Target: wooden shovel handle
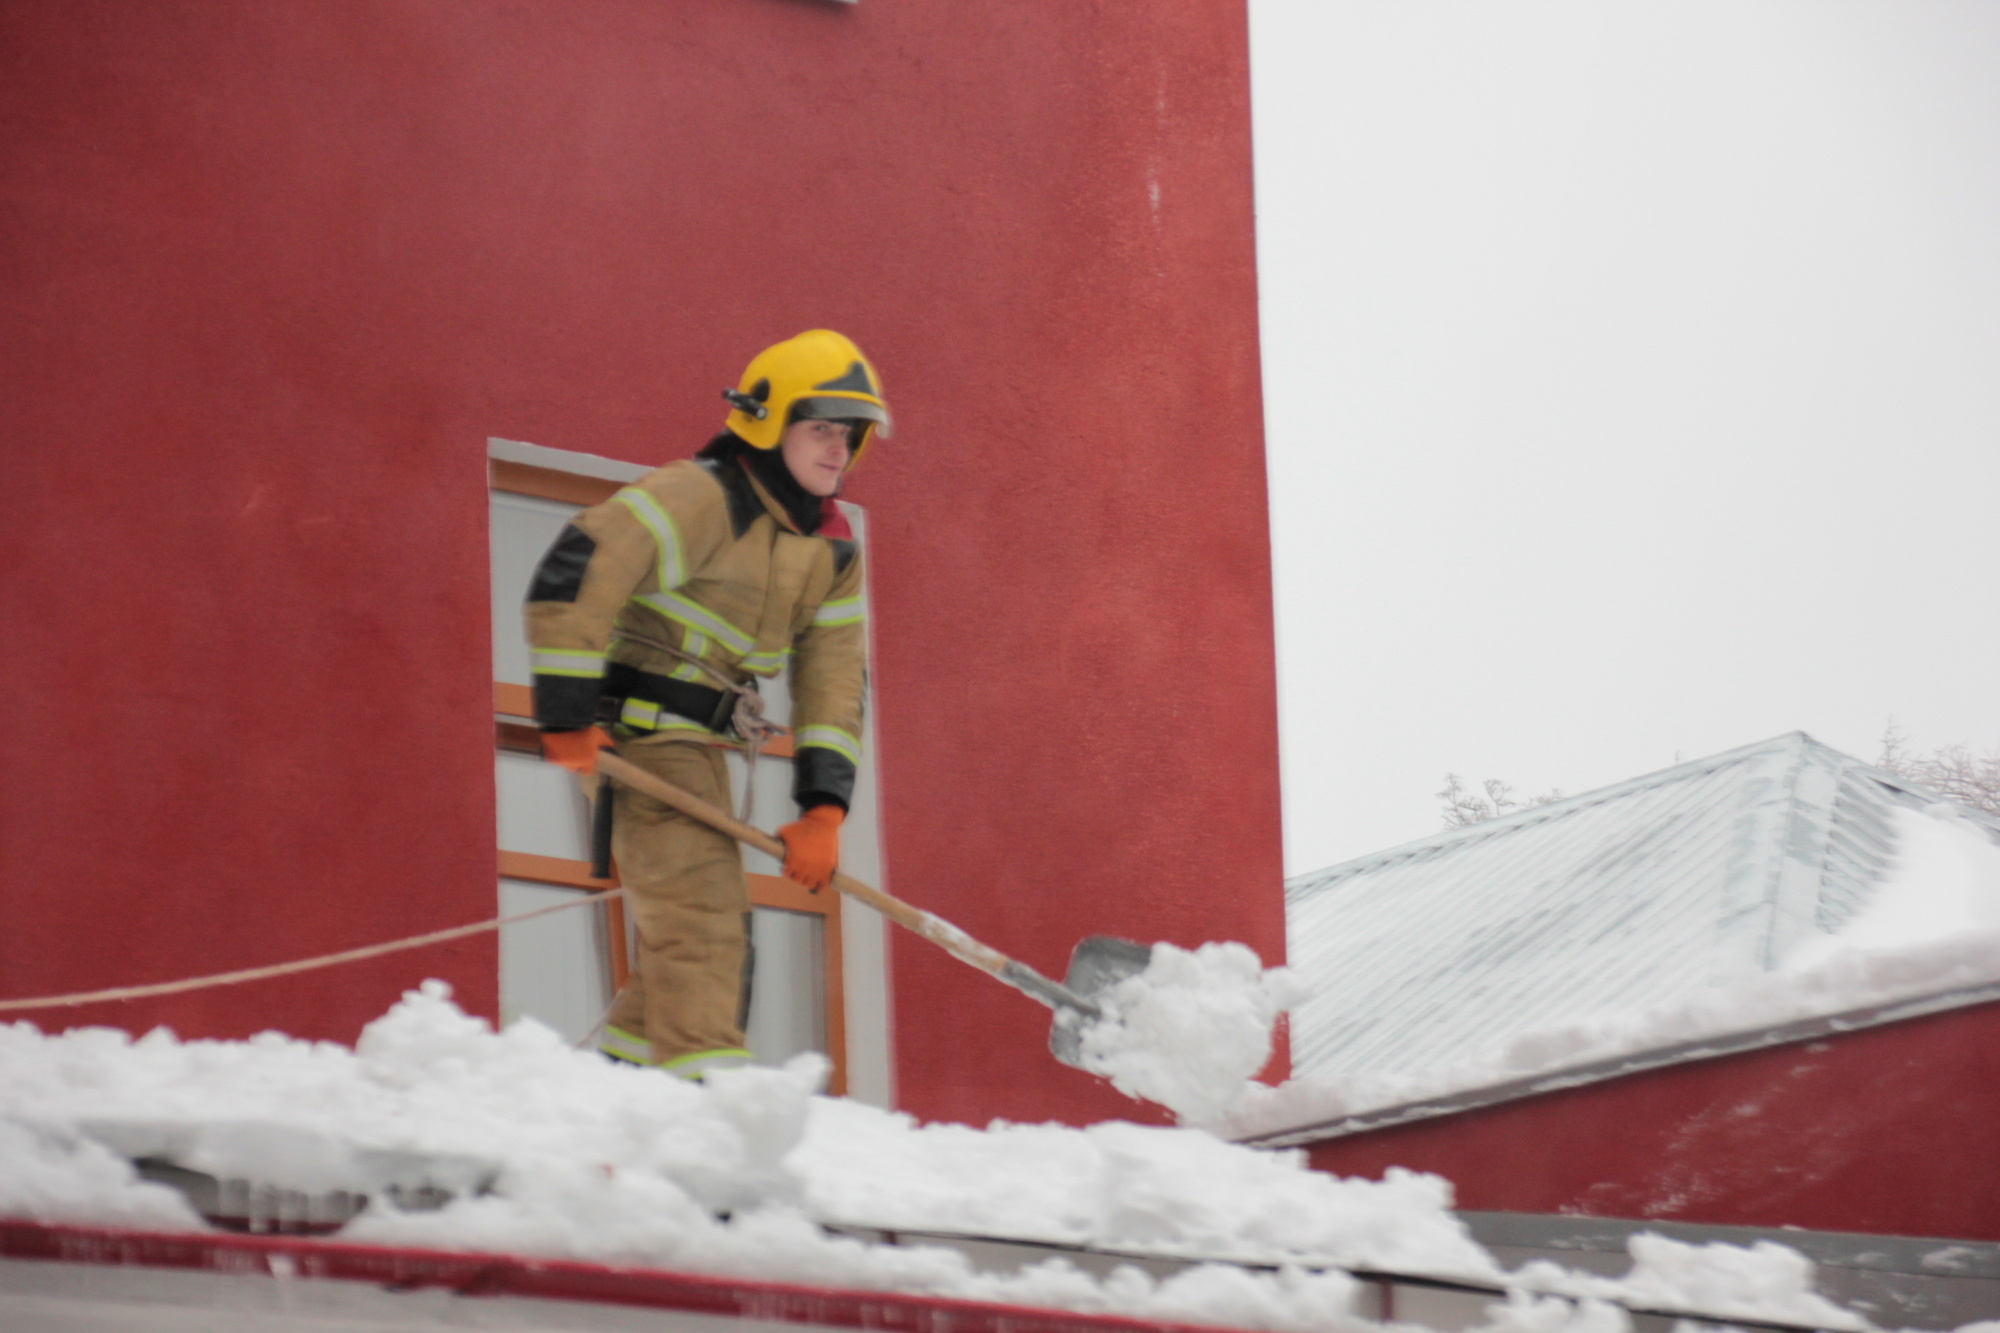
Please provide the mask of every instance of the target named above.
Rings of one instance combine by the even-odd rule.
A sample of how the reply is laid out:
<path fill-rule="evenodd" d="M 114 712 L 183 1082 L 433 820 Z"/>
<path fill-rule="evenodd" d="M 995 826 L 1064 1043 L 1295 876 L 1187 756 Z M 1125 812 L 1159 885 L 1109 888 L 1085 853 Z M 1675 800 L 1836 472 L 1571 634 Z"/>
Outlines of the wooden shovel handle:
<path fill-rule="evenodd" d="M 953 924 L 836 870 L 832 881 L 834 889 L 867 905 L 898 924 L 935 943 L 964 962 L 1000 977 L 1009 970 L 1011 959 L 970 936 Z M 598 752 L 598 771 L 783 862 L 787 850 L 781 840 L 733 817 L 725 811 L 607 751 Z"/>

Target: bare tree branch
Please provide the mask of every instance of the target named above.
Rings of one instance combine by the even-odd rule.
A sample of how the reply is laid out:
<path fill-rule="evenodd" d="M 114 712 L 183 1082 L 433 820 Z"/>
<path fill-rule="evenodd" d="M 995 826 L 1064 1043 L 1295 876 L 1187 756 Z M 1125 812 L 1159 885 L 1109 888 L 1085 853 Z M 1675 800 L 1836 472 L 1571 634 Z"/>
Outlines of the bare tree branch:
<path fill-rule="evenodd" d="M 1925 756 L 1909 753 L 1907 737 L 1892 716 L 1886 726 L 1877 766 L 1891 773 L 1911 780 L 1957 802 L 2000 817 L 2000 747 L 1979 756 L 1964 744 L 1949 744 Z"/>
<path fill-rule="evenodd" d="M 1559 788 L 1524 801 L 1515 799 L 1513 786 L 1504 780 L 1489 778 L 1482 783 L 1484 796 L 1467 792 L 1457 774 L 1446 773 L 1446 787 L 1436 794 L 1443 804 L 1444 829 L 1449 830 L 1473 825 L 1524 809 L 1543 805 L 1564 798 Z"/>

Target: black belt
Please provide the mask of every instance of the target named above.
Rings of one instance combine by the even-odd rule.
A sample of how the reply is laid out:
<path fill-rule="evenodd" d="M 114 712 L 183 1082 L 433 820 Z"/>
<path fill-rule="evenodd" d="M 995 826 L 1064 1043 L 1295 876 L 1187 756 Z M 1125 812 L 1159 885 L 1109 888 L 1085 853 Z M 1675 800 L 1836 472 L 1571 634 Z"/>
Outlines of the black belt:
<path fill-rule="evenodd" d="M 626 698 L 644 700 L 724 735 L 733 732 L 736 693 L 683 681 L 616 662 L 607 666 L 600 707 L 607 720 L 616 722 Z"/>

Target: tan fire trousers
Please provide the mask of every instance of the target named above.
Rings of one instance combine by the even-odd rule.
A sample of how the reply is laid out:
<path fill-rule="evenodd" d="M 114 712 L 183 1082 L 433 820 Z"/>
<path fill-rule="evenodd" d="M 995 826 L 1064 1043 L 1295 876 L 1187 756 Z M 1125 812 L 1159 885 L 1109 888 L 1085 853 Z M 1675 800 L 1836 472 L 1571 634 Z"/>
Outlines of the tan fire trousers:
<path fill-rule="evenodd" d="M 740 851 L 734 840 L 642 793 L 615 784 L 613 851 L 639 941 L 635 966 L 609 1011 L 608 1026 L 647 1040 L 654 1063 L 665 1063 L 698 1053 L 742 1048 L 745 1039 L 741 1024 L 749 897 Z M 618 754 L 632 763 L 725 810 L 732 804 L 724 750 L 704 744 L 647 737 L 620 742 Z"/>

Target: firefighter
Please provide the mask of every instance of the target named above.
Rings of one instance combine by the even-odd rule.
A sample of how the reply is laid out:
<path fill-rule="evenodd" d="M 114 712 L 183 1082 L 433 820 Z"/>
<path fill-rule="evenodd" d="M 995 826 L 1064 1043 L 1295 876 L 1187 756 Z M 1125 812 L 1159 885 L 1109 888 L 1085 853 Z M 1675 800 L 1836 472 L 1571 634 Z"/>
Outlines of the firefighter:
<path fill-rule="evenodd" d="M 781 829 L 787 877 L 816 890 L 831 882 L 860 756 L 866 653 L 861 552 L 833 497 L 876 435 L 888 435 L 891 420 L 874 368 L 849 339 L 829 330 L 811 330 L 758 353 L 732 391 L 724 430 L 694 457 L 662 467 L 574 518 L 543 557 L 527 597 L 526 624 L 533 655 L 535 711 L 545 757 L 581 775 L 594 772 L 598 750 L 612 745 L 627 760 L 725 809 L 731 804 L 724 747 L 759 734 L 756 682 L 791 667 L 795 748 L 793 795 L 801 816 Z M 640 943 L 635 968 L 608 1015 L 599 1048 L 612 1059 L 661 1067 L 689 1078 L 750 1060 L 745 1041 L 748 892 L 739 849 L 731 838 L 620 784 L 612 787 L 612 846 Z"/>

